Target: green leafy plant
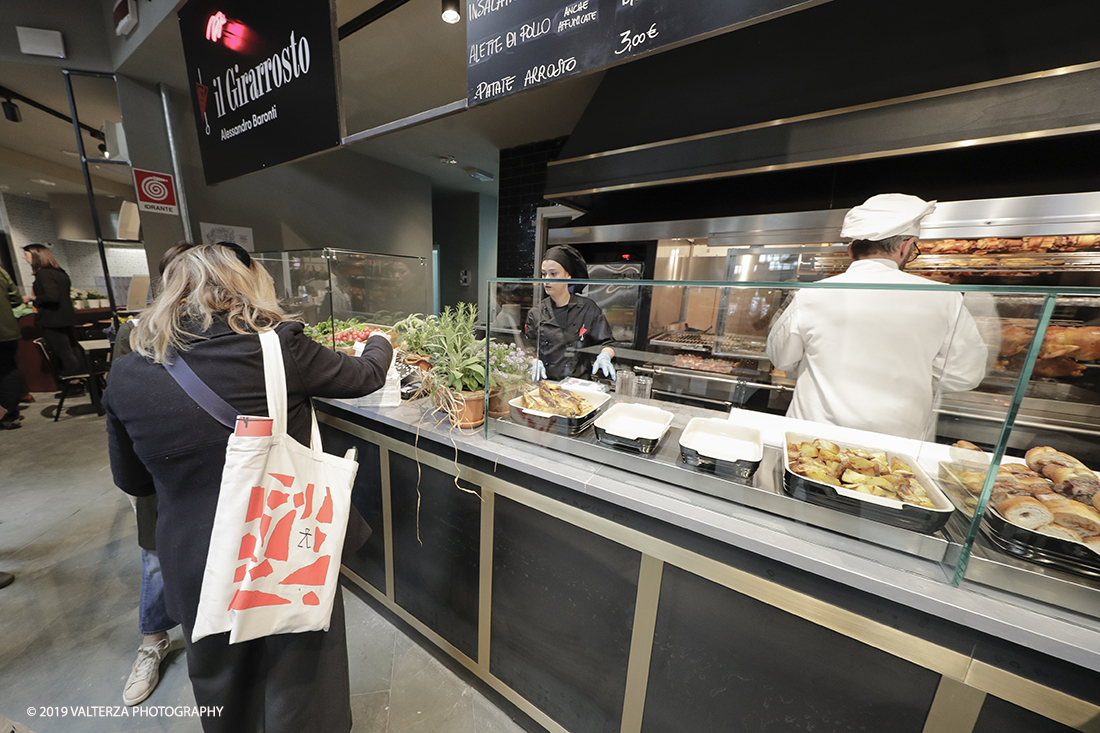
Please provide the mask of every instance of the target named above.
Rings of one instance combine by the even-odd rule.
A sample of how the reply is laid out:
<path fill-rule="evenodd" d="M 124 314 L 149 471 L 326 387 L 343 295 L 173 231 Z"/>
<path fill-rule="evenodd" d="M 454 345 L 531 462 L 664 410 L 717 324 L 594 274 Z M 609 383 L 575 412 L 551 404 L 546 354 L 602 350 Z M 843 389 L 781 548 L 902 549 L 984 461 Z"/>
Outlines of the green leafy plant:
<path fill-rule="evenodd" d="M 394 329 L 397 334 L 399 348 L 409 354 L 431 357 L 431 346 L 435 343 L 439 328 L 439 317 L 420 314 L 412 314 L 394 324 Z"/>
<path fill-rule="evenodd" d="M 435 329 L 426 345 L 432 364 L 429 374 L 434 389 L 442 388 L 462 392 L 482 390 L 486 385 L 485 352 L 485 339 L 476 338 L 477 305 L 462 302 L 458 307 L 446 307 L 436 320 Z"/>

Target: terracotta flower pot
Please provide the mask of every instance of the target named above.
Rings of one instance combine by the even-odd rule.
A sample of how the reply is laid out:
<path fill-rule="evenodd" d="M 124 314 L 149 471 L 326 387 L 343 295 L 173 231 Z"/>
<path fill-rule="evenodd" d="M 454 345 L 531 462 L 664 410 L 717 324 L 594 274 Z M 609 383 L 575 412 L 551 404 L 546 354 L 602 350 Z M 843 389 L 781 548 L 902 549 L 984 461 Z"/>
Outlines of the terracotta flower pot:
<path fill-rule="evenodd" d="M 475 392 L 452 392 L 450 397 L 454 400 L 457 409 L 453 413 L 449 413 L 452 424 L 460 428 L 475 428 L 481 426 L 485 419 L 485 393 L 482 389 Z"/>

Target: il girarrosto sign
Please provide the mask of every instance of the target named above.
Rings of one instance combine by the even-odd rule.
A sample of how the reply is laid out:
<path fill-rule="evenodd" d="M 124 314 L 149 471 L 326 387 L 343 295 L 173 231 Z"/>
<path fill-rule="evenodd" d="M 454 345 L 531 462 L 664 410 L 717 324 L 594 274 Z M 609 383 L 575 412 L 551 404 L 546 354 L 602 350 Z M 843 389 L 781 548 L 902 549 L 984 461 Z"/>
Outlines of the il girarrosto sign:
<path fill-rule="evenodd" d="M 206 182 L 212 184 L 339 146 L 342 134 L 338 92 L 336 80 L 335 35 L 329 2 L 305 2 L 286 0 L 191 0 L 178 14 Z"/>

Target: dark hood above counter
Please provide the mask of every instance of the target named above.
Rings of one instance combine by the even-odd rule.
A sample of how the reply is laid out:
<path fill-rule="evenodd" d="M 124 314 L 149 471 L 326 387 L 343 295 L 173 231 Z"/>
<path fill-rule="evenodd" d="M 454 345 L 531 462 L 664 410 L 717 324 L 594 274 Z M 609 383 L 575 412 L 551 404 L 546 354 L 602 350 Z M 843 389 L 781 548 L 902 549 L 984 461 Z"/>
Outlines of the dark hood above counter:
<path fill-rule="evenodd" d="M 652 205 L 681 207 L 689 217 L 713 215 L 702 208 L 725 205 L 720 214 L 847 207 L 876 192 L 901 190 L 930 198 L 983 198 L 1098 189 L 1095 159 L 1100 121 L 1100 51 L 1090 30 L 1100 25 L 1100 4 L 1086 0 L 1054 0 L 1045 4 L 1007 0 L 988 13 L 989 5 L 945 1 L 885 3 L 875 0 L 847 0 L 827 4 L 610 69 L 547 177 L 546 198 L 584 209 L 599 221 L 647 212 Z"/>

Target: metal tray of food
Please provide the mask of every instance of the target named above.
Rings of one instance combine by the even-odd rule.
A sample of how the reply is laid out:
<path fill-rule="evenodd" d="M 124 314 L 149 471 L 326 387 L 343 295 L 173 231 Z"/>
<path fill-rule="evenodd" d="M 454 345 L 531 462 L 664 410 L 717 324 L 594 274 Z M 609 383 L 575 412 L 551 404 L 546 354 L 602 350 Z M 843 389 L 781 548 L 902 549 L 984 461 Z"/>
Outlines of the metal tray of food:
<path fill-rule="evenodd" d="M 1059 568 L 1094 578 L 1100 578 L 1100 547 L 1046 534 L 1011 523 L 1000 515 L 994 507 L 989 507 L 984 517 L 988 530 L 987 535 L 994 545 L 1008 553 L 1034 562 Z"/>
<path fill-rule="evenodd" d="M 598 440 L 605 444 L 637 451 L 644 454 L 650 454 L 655 451 L 661 440 L 668 431 L 674 417 L 673 413 L 652 406 L 635 403 L 619 403 L 614 405 L 596 419 L 594 423 Z"/>
<path fill-rule="evenodd" d="M 714 336 L 708 333 L 693 331 L 667 331 L 650 340 L 650 345 L 669 347 L 681 350 L 704 352 L 710 352 L 714 344 Z"/>
<path fill-rule="evenodd" d="M 1083 541 L 1066 536 L 1056 536 L 1015 524 L 1004 517 L 991 503 L 983 515 L 983 531 L 992 544 L 1007 553 L 1027 560 L 1095 578 L 1100 578 L 1100 544 L 1087 544 Z M 940 475 L 944 482 L 945 491 L 965 515 L 972 516 L 988 467 L 960 462 L 941 462 Z"/>
<path fill-rule="evenodd" d="M 725 418 L 696 418 L 689 421 L 679 439 L 680 455 L 684 462 L 698 469 L 744 480 L 750 479 L 755 473 L 763 459 L 763 440 L 759 430 L 746 426 L 732 424 Z"/>
<path fill-rule="evenodd" d="M 529 408 L 525 406 L 525 396 L 521 395 L 508 401 L 510 418 L 516 423 L 538 431 L 570 436 L 579 434 L 591 426 L 611 397 L 608 393 L 592 390 L 561 388 L 561 389 L 585 400 L 591 405 L 591 409 L 575 415 L 561 415 Z M 529 392 L 537 392 L 538 388 Z"/>
<path fill-rule="evenodd" d="M 936 482 L 909 456 L 830 439 L 827 435 L 812 436 L 788 432 L 785 436 L 785 444 L 811 442 L 818 438 L 836 444 L 841 450 L 855 449 L 884 455 L 887 462 L 896 458 L 906 464 L 923 487 L 933 508 L 925 507 L 895 499 L 866 493 L 802 476 L 791 469 L 789 450 L 783 449 L 784 473 L 783 489 L 788 495 L 814 504 L 893 526 L 929 534 L 943 529 L 954 510 L 954 506 Z"/>

